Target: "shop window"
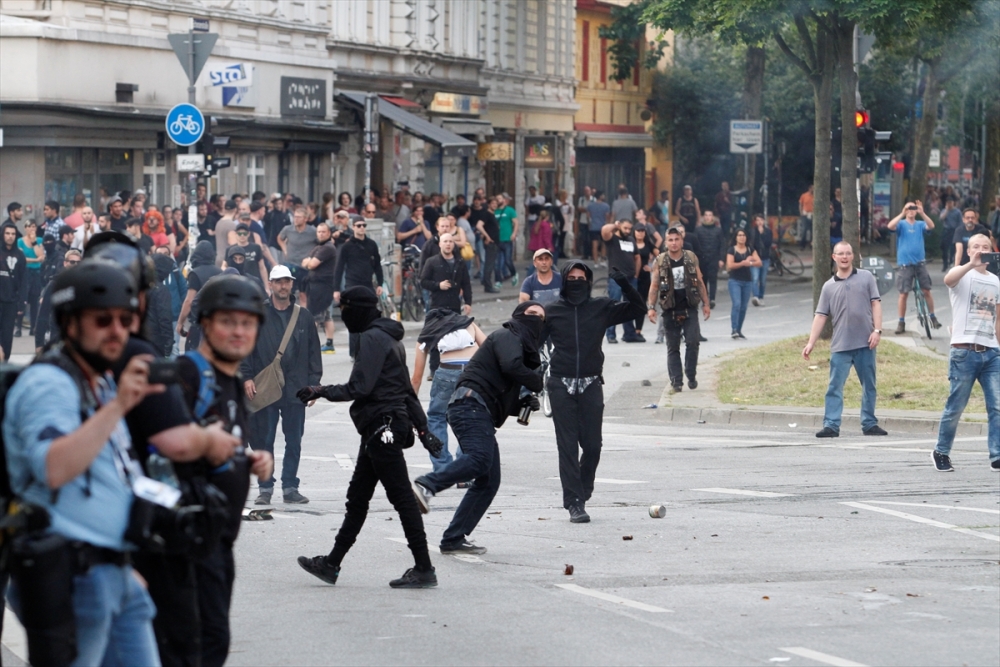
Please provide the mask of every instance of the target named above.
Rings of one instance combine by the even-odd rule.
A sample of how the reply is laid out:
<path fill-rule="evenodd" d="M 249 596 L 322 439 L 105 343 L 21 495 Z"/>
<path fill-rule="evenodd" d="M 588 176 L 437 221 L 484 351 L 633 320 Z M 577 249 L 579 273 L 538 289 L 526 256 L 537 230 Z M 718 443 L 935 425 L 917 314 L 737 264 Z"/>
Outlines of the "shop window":
<path fill-rule="evenodd" d="M 143 186 L 147 193 L 149 202 L 158 205 L 169 204 L 166 179 L 166 158 L 165 151 L 143 151 Z"/>
<path fill-rule="evenodd" d="M 264 191 L 264 155 L 247 155 L 246 180 L 246 192 L 251 195 L 256 191 Z"/>

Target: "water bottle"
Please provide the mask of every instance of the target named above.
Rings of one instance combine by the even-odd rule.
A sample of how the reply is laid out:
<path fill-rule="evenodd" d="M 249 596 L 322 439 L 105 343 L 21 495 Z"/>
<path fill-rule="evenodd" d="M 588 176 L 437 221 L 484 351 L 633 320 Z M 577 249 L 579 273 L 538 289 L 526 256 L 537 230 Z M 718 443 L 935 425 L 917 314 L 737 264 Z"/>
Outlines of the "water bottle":
<path fill-rule="evenodd" d="M 178 490 L 180 485 L 171 461 L 158 452 L 155 447 L 149 446 L 148 450 L 149 454 L 146 465 L 148 476 L 153 479 L 168 485 Z"/>
<path fill-rule="evenodd" d="M 233 462 L 231 458 L 212 470 L 210 474 L 220 474 L 228 471 L 233 468 Z M 242 439 L 242 432 L 240 427 L 237 425 L 232 428 L 231 434 L 235 437 Z M 242 447 L 234 452 L 234 457 L 245 454 Z"/>

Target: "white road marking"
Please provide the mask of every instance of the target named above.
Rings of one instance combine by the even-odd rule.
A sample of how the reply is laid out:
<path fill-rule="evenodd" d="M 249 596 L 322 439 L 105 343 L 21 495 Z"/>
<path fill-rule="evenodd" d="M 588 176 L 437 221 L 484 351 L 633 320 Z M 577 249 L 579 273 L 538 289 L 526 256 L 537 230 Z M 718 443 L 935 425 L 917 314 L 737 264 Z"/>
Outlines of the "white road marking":
<path fill-rule="evenodd" d="M 486 563 L 482 559 L 475 555 L 457 554 L 448 554 L 453 558 L 464 562 L 475 563 Z M 405 545 L 409 544 L 405 538 L 390 537 L 385 539 Z M 441 555 L 440 548 L 432 545 L 428 544 L 428 550 Z"/>
<path fill-rule="evenodd" d="M 355 467 L 354 463 L 350 456 L 346 454 L 335 454 L 334 457 L 342 469 L 354 471 Z"/>
<path fill-rule="evenodd" d="M 788 497 L 797 495 L 799 494 L 789 494 L 761 491 L 721 488 L 696 488 L 691 491 L 698 491 L 725 494 L 742 495 L 760 497 Z"/>
<path fill-rule="evenodd" d="M 300 458 L 302 460 L 307 460 L 325 462 L 334 462 L 338 461 L 338 458 L 334 457 L 317 456 L 309 455 L 301 455 Z M 274 457 L 278 459 L 283 459 L 283 457 Z"/>
<path fill-rule="evenodd" d="M 433 469 L 433 466 L 430 464 L 426 464 L 420 463 L 414 464 L 410 463 L 412 464 L 407 464 L 407 467 L 422 469 Z"/>
<path fill-rule="evenodd" d="M 868 500 L 869 503 L 880 505 L 908 506 L 917 507 L 924 507 L 937 508 L 949 510 L 958 510 L 979 512 L 1000 515 L 1000 510 L 984 508 L 977 508 L 954 506 L 932 504 L 920 503 L 892 502 L 893 501 L 876 501 Z"/>
<path fill-rule="evenodd" d="M 556 587 L 572 592 L 596 598 L 601 600 L 652 613 L 673 613 L 673 611 L 620 597 L 615 595 L 610 594 L 585 588 L 575 584 L 555 584 Z"/>
<path fill-rule="evenodd" d="M 23 661 L 27 663 L 28 657 L 26 632 L 14 613 L 10 609 L 5 606 L 3 610 L 3 644 L 13 653 Z"/>
<path fill-rule="evenodd" d="M 942 528 L 996 542 L 1000 542 L 1000 536 L 976 531 L 937 521 L 930 519 L 885 508 L 871 506 L 863 503 L 853 502 L 841 502 L 841 504 L 848 506 L 882 513 L 920 523 Z"/>
<path fill-rule="evenodd" d="M 625 480 L 609 478 L 595 478 L 595 482 L 599 483 L 623 485 L 640 484 L 649 483 L 648 481 L 634 480 Z M 561 477 L 555 476 L 545 478 L 549 480 L 559 480 Z"/>
<path fill-rule="evenodd" d="M 787 648 L 779 648 L 779 650 L 835 667 L 867 667 L 860 663 L 801 647 L 789 647 Z"/>

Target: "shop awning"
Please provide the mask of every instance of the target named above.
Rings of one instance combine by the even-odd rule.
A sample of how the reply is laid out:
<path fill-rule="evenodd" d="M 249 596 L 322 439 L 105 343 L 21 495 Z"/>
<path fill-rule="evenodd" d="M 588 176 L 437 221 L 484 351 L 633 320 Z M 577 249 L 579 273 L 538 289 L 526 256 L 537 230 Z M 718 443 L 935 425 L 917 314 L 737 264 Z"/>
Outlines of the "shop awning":
<path fill-rule="evenodd" d="M 476 152 L 476 143 L 462 137 L 457 134 L 406 111 L 379 96 L 377 100 L 379 113 L 382 118 L 388 120 L 401 130 L 437 145 L 441 147 L 443 156 L 474 156 Z M 360 107 L 364 107 L 366 94 L 361 92 L 339 90 L 338 96 Z"/>
<path fill-rule="evenodd" d="M 610 132 L 583 132 L 577 131 L 576 143 L 577 147 L 610 147 L 633 148 L 652 148 L 654 143 L 651 135 L 647 134 Z"/>
<path fill-rule="evenodd" d="M 482 137 L 490 137 L 494 136 L 494 131 L 492 125 L 489 121 L 475 119 L 459 118 L 440 118 L 439 121 L 443 128 L 460 135 Z"/>

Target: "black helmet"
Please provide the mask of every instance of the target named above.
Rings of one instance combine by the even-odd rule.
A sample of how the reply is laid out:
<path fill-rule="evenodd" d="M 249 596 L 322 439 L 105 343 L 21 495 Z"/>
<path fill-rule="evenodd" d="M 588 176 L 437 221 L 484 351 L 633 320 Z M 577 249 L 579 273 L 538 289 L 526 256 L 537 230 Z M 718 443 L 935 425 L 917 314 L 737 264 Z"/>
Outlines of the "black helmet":
<path fill-rule="evenodd" d="M 137 310 L 138 306 L 138 290 L 133 276 L 119 265 L 103 259 L 89 259 L 77 265 L 64 270 L 54 278 L 51 296 L 51 304 L 57 317 L 78 312 L 87 309 L 119 308 Z"/>
<path fill-rule="evenodd" d="M 156 284 L 156 270 L 152 258 L 143 254 L 137 243 L 126 235 L 115 231 L 97 233 L 93 236 L 85 247 L 85 257 L 106 259 L 118 264 L 130 272 L 135 279 L 140 291 L 146 291 Z"/>
<path fill-rule="evenodd" d="M 267 298 L 260 286 L 253 280 L 244 276 L 224 274 L 214 277 L 207 281 L 198 294 L 198 305 L 197 316 L 198 320 L 210 316 L 215 312 L 221 310 L 246 312 L 258 316 L 262 323 L 265 316 L 265 306 Z"/>

